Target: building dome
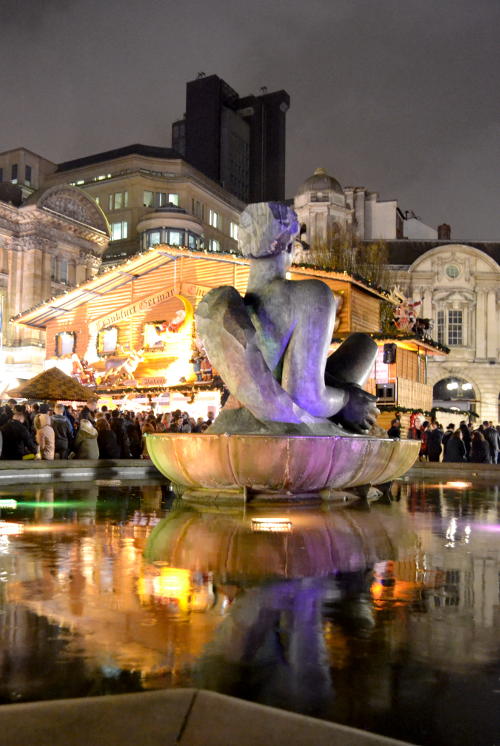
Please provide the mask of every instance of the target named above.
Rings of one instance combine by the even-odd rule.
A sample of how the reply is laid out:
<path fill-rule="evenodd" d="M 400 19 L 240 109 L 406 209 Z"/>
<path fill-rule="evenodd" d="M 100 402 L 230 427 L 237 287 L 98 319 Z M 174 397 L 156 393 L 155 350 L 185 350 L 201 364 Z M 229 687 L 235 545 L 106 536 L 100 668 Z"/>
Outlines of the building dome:
<path fill-rule="evenodd" d="M 298 190 L 298 195 L 302 195 L 311 192 L 324 192 L 331 191 L 343 196 L 344 194 L 342 187 L 338 181 L 327 173 L 327 171 L 323 168 L 317 168 L 314 172 L 314 174 L 307 179 Z"/>

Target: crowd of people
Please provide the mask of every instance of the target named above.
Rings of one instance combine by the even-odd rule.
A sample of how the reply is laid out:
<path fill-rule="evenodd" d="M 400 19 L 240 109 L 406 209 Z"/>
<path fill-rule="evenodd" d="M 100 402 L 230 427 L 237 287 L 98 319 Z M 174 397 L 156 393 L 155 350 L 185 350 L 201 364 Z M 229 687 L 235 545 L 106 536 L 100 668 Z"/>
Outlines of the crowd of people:
<path fill-rule="evenodd" d="M 212 415 L 195 419 L 186 412 L 179 410 L 157 415 L 153 411 L 136 413 L 132 411 L 110 410 L 105 406 L 97 409 L 97 400 L 76 408 L 61 403 L 49 404 L 19 404 L 12 398 L 6 404 L 0 407 L 0 458 L 4 460 L 41 459 L 49 460 L 74 458 L 79 459 L 113 459 L 148 458 L 144 435 L 148 433 L 175 432 L 179 433 L 204 432 L 213 421 Z"/>
<path fill-rule="evenodd" d="M 471 424 L 462 419 L 458 427 L 451 422 L 445 430 L 441 424 L 435 420 L 423 421 L 419 428 L 413 421 L 406 436 L 410 439 L 417 439 L 421 441 L 419 456 L 421 461 L 459 463 L 463 462 L 500 464 L 500 425 L 495 426 L 492 421 L 485 421 L 476 428 Z M 401 430 L 401 421 L 395 417 L 388 432 L 389 437 L 400 438 Z"/>

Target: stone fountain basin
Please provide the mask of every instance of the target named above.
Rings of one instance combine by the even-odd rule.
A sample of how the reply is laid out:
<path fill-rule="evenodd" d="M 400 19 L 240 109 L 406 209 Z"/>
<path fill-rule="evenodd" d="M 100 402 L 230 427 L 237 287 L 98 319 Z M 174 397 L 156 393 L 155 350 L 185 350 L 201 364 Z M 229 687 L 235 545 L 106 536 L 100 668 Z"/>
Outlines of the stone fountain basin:
<path fill-rule="evenodd" d="M 255 491 L 300 494 L 319 492 L 324 489 L 340 489 L 370 484 L 382 484 L 403 475 L 418 458 L 420 441 L 398 440 L 358 436 L 249 435 L 242 434 L 164 433 L 146 435 L 147 449 L 152 461 L 161 473 L 173 482 L 194 490 L 234 490 L 241 491 L 245 488 Z"/>

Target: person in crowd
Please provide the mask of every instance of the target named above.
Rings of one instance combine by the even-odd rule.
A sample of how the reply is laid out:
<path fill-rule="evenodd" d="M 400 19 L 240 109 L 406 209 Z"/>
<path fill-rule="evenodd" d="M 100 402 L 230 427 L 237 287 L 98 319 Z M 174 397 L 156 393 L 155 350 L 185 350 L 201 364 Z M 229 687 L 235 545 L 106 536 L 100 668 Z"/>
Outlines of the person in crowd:
<path fill-rule="evenodd" d="M 469 457 L 471 446 L 471 433 L 469 428 L 465 420 L 462 420 L 459 426 L 462 433 L 464 445 L 465 446 L 467 459 L 469 459 Z"/>
<path fill-rule="evenodd" d="M 5 405 L 1 408 L 0 415 L 0 428 L 3 427 L 13 416 L 15 406 L 16 408 L 17 403 L 15 399 L 9 399 Z"/>
<path fill-rule="evenodd" d="M 203 432 L 204 421 L 203 417 L 198 417 L 193 428 L 192 427 L 192 432 L 198 433 Z"/>
<path fill-rule="evenodd" d="M 130 453 L 132 458 L 140 458 L 142 453 L 143 444 L 142 443 L 142 432 L 138 421 L 133 412 L 127 412 L 124 418 L 124 424 L 129 442 Z"/>
<path fill-rule="evenodd" d="M 116 434 L 115 434 L 103 413 L 101 411 L 101 416 L 96 420 L 97 440 L 99 451 L 99 459 L 119 459 L 121 454 L 120 447 L 118 444 Z"/>
<path fill-rule="evenodd" d="M 142 436 L 143 448 L 141 458 L 146 459 L 150 459 L 150 457 L 147 448 L 145 435 L 151 433 L 155 433 L 154 427 L 150 422 L 146 421 L 142 428 Z"/>
<path fill-rule="evenodd" d="M 92 425 L 95 429 L 95 418 L 97 407 L 97 399 L 92 399 L 83 407 L 80 413 L 79 417 L 80 421 L 82 419 L 88 420 Z"/>
<path fill-rule="evenodd" d="M 429 429 L 429 421 L 424 421 L 421 426 L 420 431 L 420 438 L 421 444 L 419 454 L 419 461 L 426 461 L 428 457 L 427 446 L 428 437 Z"/>
<path fill-rule="evenodd" d="M 443 435 L 442 431 L 436 422 L 431 422 L 428 433 L 427 440 L 427 453 L 429 462 L 439 462 L 441 454 L 442 448 L 441 444 Z"/>
<path fill-rule="evenodd" d="M 453 431 L 447 439 L 443 437 L 444 449 L 443 461 L 450 463 L 460 463 L 466 461 L 466 451 L 461 430 L 457 429 L 456 431 Z"/>
<path fill-rule="evenodd" d="M 54 460 L 55 454 L 55 433 L 53 428 L 51 425 L 51 416 L 46 413 L 39 413 L 35 419 L 36 435 L 36 442 L 39 448 L 39 455 L 42 460 Z"/>
<path fill-rule="evenodd" d="M 54 407 L 54 413 L 51 419 L 51 424 L 55 434 L 55 459 L 67 459 L 73 443 L 73 435 L 69 421 L 65 415 L 65 409 L 63 404 L 57 403 Z"/>
<path fill-rule="evenodd" d="M 469 461 L 473 463 L 491 463 L 491 454 L 489 445 L 481 431 L 477 430 L 472 433 L 470 456 L 469 454 Z"/>
<path fill-rule="evenodd" d="M 455 427 L 454 423 L 450 423 L 447 427 L 447 428 L 443 435 L 442 442 L 443 449 L 444 449 L 446 444 L 450 437 L 454 434 L 455 428 Z M 443 451 L 444 454 L 444 450 Z"/>
<path fill-rule="evenodd" d="M 175 433 L 179 433 L 183 432 L 182 427 L 183 429 L 183 419 L 180 413 L 177 416 L 174 412 L 174 416 L 173 418 L 168 432 Z"/>
<path fill-rule="evenodd" d="M 1 428 L 3 444 L 1 458 L 4 460 L 19 460 L 31 456 L 33 459 L 37 451 L 37 447 L 28 429 L 25 424 L 25 416 L 22 406 L 14 404 L 12 410 L 12 414 Z"/>
<path fill-rule="evenodd" d="M 490 449 L 491 463 L 496 464 L 498 460 L 498 456 L 500 448 L 500 441 L 498 433 L 492 422 L 485 421 L 481 424 L 483 424 L 483 434 L 488 444 Z"/>
<path fill-rule="evenodd" d="M 401 422 L 399 418 L 396 418 L 391 421 L 391 426 L 387 432 L 388 437 L 390 438 L 401 439 Z"/>
<path fill-rule="evenodd" d="M 77 459 L 99 459 L 99 449 L 97 441 L 98 432 L 89 420 L 81 417 L 79 423 L 79 427 L 74 442 L 73 447 L 74 457 Z"/>
<path fill-rule="evenodd" d="M 110 425 L 116 436 L 117 442 L 120 449 L 120 458 L 127 459 L 131 457 L 130 448 L 130 443 L 124 421 L 120 414 L 119 410 L 116 409 L 112 412 Z"/>

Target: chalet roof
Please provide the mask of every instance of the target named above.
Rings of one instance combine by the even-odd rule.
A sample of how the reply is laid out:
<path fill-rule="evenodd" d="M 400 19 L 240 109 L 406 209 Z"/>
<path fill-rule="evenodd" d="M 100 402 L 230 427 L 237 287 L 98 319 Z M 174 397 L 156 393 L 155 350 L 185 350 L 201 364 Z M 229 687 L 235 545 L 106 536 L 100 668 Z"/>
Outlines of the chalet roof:
<path fill-rule="evenodd" d="M 153 158 L 178 159 L 182 159 L 182 157 L 178 152 L 171 148 L 153 146 L 137 144 L 127 146 L 106 151 L 58 164 L 57 168 L 57 172 L 62 172 L 84 167 L 115 159 L 129 155 L 140 155 Z"/>
<path fill-rule="evenodd" d="M 17 388 L 8 392 L 8 395 L 17 398 L 22 398 L 44 400 L 88 401 L 96 397 L 95 391 L 81 384 L 75 379 L 67 375 L 57 367 L 53 367 L 44 371 L 22 384 Z"/>
<path fill-rule="evenodd" d="M 135 255 L 130 259 L 102 273 L 95 278 L 57 296 L 44 301 L 12 318 L 12 322 L 43 329 L 49 322 L 89 301 L 99 298 L 133 280 L 143 276 L 180 257 L 243 265 L 248 265 L 250 261 L 241 255 L 203 250 L 194 250 L 164 245 L 159 245 Z M 355 285 L 370 294 L 380 298 L 387 298 L 379 289 L 370 286 L 360 278 L 354 278 L 343 272 L 332 272 L 310 267 L 293 265 L 292 272 L 327 279 L 339 279 Z"/>
<path fill-rule="evenodd" d="M 398 239 L 383 242 L 387 245 L 389 253 L 389 264 L 394 265 L 409 266 L 421 256 L 429 250 L 449 245 L 462 245 L 477 249 L 483 252 L 500 264 L 500 242 L 485 242 L 469 241 L 457 239 L 451 240 L 422 240 Z"/>

